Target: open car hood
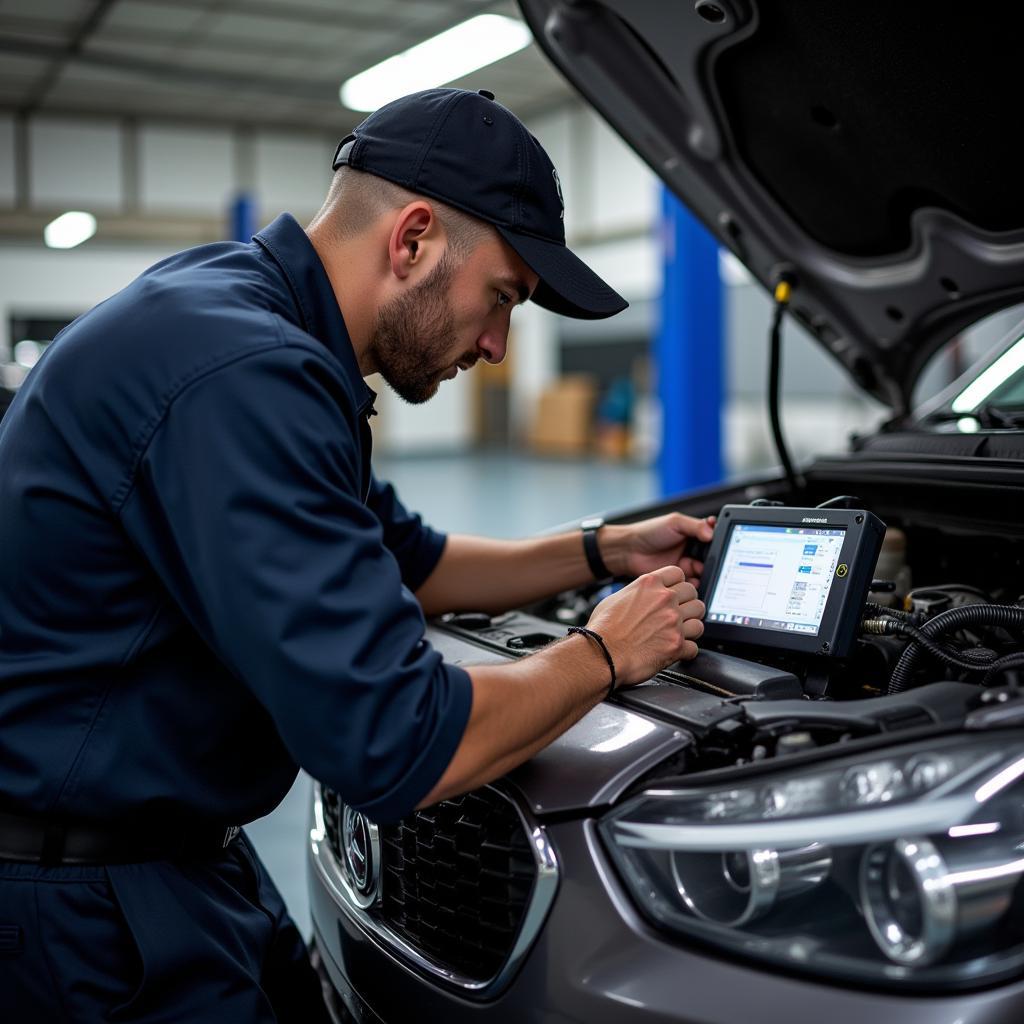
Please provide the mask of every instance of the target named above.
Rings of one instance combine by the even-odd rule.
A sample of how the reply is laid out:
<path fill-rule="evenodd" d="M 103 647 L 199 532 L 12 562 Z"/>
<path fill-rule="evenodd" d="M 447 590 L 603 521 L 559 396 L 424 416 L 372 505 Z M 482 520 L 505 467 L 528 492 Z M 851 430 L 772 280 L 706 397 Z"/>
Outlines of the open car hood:
<path fill-rule="evenodd" d="M 786 271 L 795 278 L 791 311 L 864 389 L 900 413 L 907 412 L 914 383 L 927 360 L 946 340 L 984 315 L 1024 298 L 1024 190 L 1019 181 L 1024 145 L 1020 108 L 1020 27 L 1024 17 L 1017 5 L 907 4 L 866 0 L 857 3 L 787 0 L 517 0 L 540 45 L 561 72 L 767 289 Z"/>

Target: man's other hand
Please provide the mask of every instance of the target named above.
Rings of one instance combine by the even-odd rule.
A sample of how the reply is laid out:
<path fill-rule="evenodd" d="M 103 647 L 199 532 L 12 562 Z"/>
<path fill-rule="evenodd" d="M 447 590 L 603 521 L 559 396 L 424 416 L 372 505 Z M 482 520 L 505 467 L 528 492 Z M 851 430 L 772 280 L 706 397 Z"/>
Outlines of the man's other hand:
<path fill-rule="evenodd" d="M 665 515 L 623 526 L 605 528 L 618 532 L 616 539 L 609 538 L 620 553 L 617 560 L 623 567 L 623 575 L 639 576 L 667 566 L 679 566 L 688 580 L 697 584 L 703 570 L 703 562 L 689 556 L 686 551 L 688 541 L 708 542 L 712 539 L 715 520 L 715 516 L 699 519 L 678 513 L 670 513 Z"/>

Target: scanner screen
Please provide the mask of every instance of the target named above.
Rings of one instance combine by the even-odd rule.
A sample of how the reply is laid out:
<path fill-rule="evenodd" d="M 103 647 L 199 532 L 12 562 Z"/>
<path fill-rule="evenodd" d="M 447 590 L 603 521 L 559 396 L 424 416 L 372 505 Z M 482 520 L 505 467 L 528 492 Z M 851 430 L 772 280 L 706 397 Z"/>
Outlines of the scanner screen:
<path fill-rule="evenodd" d="M 793 527 L 737 523 L 732 528 L 713 592 L 708 603 L 706 619 L 713 622 L 813 635 L 819 631 L 829 593 L 834 580 L 845 535 L 845 529 Z"/>

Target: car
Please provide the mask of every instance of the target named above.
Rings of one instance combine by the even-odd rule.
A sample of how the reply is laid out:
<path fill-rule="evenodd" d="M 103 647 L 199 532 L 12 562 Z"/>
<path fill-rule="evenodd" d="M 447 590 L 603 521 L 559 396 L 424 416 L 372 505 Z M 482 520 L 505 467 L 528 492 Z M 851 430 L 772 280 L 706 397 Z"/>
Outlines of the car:
<path fill-rule="evenodd" d="M 771 341 L 777 347 L 784 316 L 802 323 L 857 384 L 891 410 L 879 431 L 852 439 L 850 450 L 794 465 L 776 428 L 782 466 L 609 517 L 623 523 L 672 510 L 719 518 L 700 585 L 708 609 L 701 654 L 605 701 L 541 753 L 493 784 L 380 827 L 315 785 L 308 848 L 314 955 L 338 1019 L 391 1023 L 398 1021 L 698 1022 L 1018 1022 L 1024 1006 L 1024 320 L 1009 329 L 980 362 L 934 399 L 914 405 L 915 386 L 932 358 L 972 324 L 1024 301 L 1024 192 L 1016 181 L 1023 141 L 1017 127 L 1016 12 L 935 6 L 734 0 L 673 4 L 628 0 L 519 0 L 524 17 L 553 63 L 776 299 Z M 583 622 L 608 589 L 598 583 L 498 617 L 465 611 L 431 621 L 427 636 L 448 660 L 467 664 L 521 657 Z"/>

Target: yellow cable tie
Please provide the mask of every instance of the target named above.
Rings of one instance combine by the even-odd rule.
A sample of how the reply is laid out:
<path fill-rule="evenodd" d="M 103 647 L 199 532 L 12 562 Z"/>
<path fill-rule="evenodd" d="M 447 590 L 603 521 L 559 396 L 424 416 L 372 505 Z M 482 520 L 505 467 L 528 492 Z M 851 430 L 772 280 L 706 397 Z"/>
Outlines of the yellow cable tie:
<path fill-rule="evenodd" d="M 791 296 L 791 287 L 788 281 L 782 280 L 776 284 L 774 292 L 774 298 L 777 303 L 782 304 L 788 304 Z"/>

